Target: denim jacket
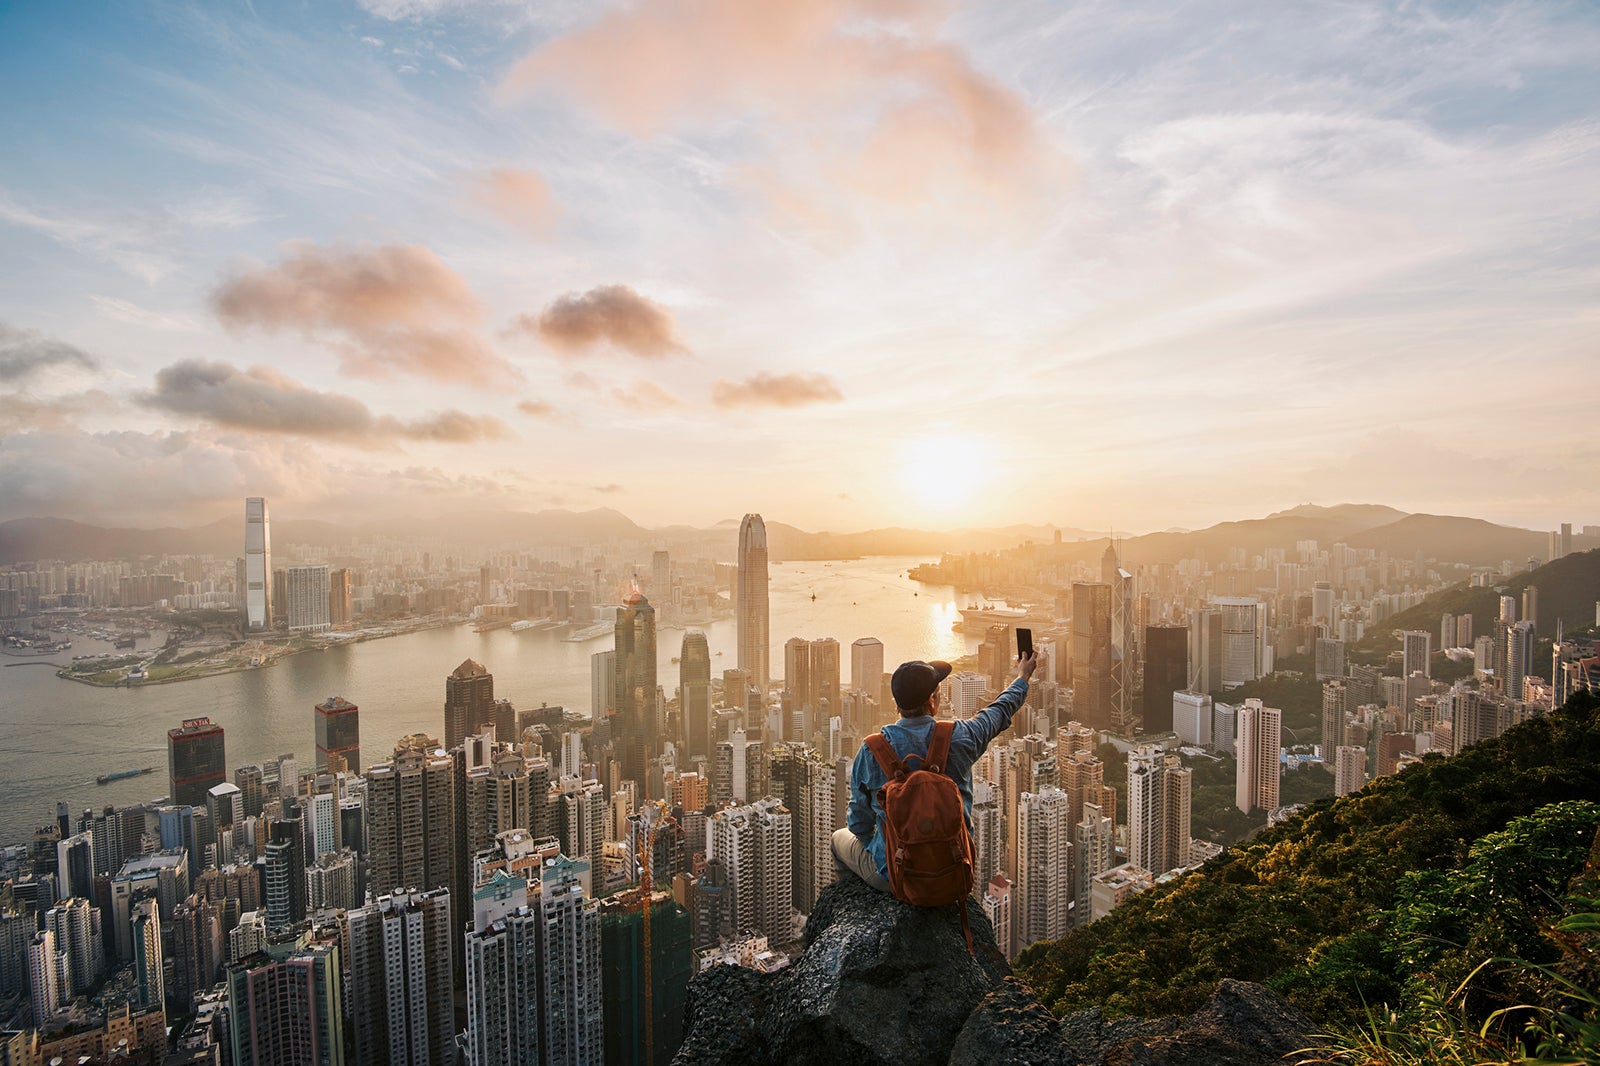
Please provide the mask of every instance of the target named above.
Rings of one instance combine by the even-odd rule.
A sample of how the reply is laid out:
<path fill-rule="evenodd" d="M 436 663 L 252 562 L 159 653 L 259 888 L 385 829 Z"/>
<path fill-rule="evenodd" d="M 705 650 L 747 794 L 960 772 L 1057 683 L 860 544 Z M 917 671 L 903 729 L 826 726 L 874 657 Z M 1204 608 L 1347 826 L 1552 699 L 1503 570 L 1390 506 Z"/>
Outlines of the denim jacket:
<path fill-rule="evenodd" d="M 1019 677 L 990 705 L 971 719 L 955 722 L 946 774 L 957 783 L 970 833 L 972 803 L 971 768 L 996 736 L 1005 730 L 1028 694 L 1028 680 Z M 876 793 L 888 780 L 871 751 L 863 744 L 855 759 L 850 775 L 851 789 L 846 826 L 865 844 L 881 877 L 888 879 L 882 825 L 884 817 Z M 926 755 L 935 719 L 928 715 L 901 718 L 880 730 L 902 762 L 909 754 Z"/>

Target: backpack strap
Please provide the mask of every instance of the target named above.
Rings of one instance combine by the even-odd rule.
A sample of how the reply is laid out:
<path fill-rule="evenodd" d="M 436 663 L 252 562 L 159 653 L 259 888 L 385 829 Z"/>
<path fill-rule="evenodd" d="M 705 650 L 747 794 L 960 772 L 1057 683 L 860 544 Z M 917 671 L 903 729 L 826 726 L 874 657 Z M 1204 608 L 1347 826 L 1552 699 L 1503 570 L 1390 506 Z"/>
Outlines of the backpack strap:
<path fill-rule="evenodd" d="M 906 772 L 904 766 L 885 737 L 880 732 L 869 735 L 864 739 L 864 743 L 874 756 L 884 773 L 891 779 L 902 778 Z"/>
<path fill-rule="evenodd" d="M 935 723 L 927 754 L 923 767 L 935 773 L 942 773 L 947 765 L 949 752 L 953 736 L 954 722 L 946 720 Z"/>

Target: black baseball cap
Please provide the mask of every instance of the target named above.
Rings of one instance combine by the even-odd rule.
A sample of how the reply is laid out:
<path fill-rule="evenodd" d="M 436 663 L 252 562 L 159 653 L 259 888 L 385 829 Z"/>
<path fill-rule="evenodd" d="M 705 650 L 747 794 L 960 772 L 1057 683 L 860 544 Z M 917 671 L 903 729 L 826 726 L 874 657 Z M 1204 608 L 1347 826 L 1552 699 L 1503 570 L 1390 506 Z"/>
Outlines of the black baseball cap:
<path fill-rule="evenodd" d="M 900 709 L 911 710 L 923 706 L 952 669 L 951 663 L 942 661 L 917 661 L 903 662 L 892 675 L 891 690 L 896 703 Z"/>

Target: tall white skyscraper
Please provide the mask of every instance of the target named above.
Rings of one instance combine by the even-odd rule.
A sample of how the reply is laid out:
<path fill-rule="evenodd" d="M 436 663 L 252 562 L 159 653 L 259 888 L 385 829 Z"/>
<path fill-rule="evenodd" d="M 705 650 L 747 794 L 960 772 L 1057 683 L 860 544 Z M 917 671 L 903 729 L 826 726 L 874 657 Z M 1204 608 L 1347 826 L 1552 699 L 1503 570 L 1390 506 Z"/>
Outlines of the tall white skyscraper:
<path fill-rule="evenodd" d="M 1409 677 L 1415 672 L 1420 672 L 1425 676 L 1431 677 L 1432 634 L 1428 631 L 1403 631 L 1403 669 L 1402 676 Z"/>
<path fill-rule="evenodd" d="M 264 631 L 272 627 L 272 576 L 270 552 L 270 533 L 267 503 L 264 498 L 252 497 L 246 499 L 245 533 L 244 588 L 240 590 L 245 613 L 245 628 L 250 631 Z"/>
<path fill-rule="evenodd" d="M 760 514 L 746 514 L 741 522 L 738 539 L 736 622 L 737 626 L 738 668 L 744 671 L 751 684 L 764 694 L 770 681 L 770 624 L 768 550 L 764 522 Z"/>
<path fill-rule="evenodd" d="M 615 672 L 616 654 L 614 650 L 609 650 L 591 654 L 591 708 L 592 716 L 595 721 L 603 720 L 607 712 L 616 709 L 616 683 Z"/>
<path fill-rule="evenodd" d="M 1192 771 L 1185 769 L 1177 756 L 1163 755 L 1155 746 L 1141 745 L 1131 749 L 1128 765 L 1128 823 L 1129 861 L 1156 876 L 1189 863 Z"/>
<path fill-rule="evenodd" d="M 1215 597 L 1213 601 L 1221 612 L 1222 629 L 1221 682 L 1224 688 L 1236 687 L 1258 678 L 1262 671 L 1264 628 L 1262 622 L 1262 604 L 1254 598 L 1238 597 Z"/>
<path fill-rule="evenodd" d="M 1265 707 L 1260 699 L 1250 698 L 1238 710 L 1238 723 L 1236 782 L 1236 806 L 1245 814 L 1258 809 L 1269 811 L 1279 806 L 1281 727 L 1281 710 Z"/>
<path fill-rule="evenodd" d="M 1038 792 L 1022 792 L 1018 798 L 1016 847 L 1018 852 L 1016 866 L 1017 878 L 1013 891 L 1014 950 L 1019 951 L 1040 940 L 1059 938 L 1068 932 L 1071 920 L 1073 864 L 1071 860 L 1073 829 L 1067 794 L 1056 786 L 1047 786 Z"/>

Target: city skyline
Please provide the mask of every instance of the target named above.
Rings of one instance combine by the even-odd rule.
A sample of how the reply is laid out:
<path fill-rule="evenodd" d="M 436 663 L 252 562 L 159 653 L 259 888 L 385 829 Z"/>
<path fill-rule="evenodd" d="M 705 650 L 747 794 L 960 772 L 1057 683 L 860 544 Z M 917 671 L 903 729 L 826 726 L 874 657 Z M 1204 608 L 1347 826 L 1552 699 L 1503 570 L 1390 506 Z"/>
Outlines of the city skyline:
<path fill-rule="evenodd" d="M 1356 499 L 1543 529 L 1595 509 L 1600 493 L 1572 475 L 1593 457 L 1578 393 L 1548 384 L 1583 372 L 1596 304 L 1591 266 L 1600 210 L 1596 13 L 1573 4 L 1474 9 L 1317 4 L 1286 11 L 1188 6 L 885 8 L 863 0 L 768 6 L 662 0 L 614 10 L 372 0 L 311 10 L 99 7 L 91 19 L 32 4 L 0 13 L 8 156 L 0 165 L 0 261 L 12 281 L 0 298 L 0 519 L 44 513 L 136 527 L 208 520 L 241 496 L 267 496 L 284 513 L 619 507 L 655 527 L 755 510 L 816 529 L 1063 522 L 1092 528 L 1199 527 L 1240 513 Z M 1529 424 L 1539 433 L 1472 437 L 1462 426 Z M 532 472 L 521 459 L 531 450 L 563 457 Z"/>

